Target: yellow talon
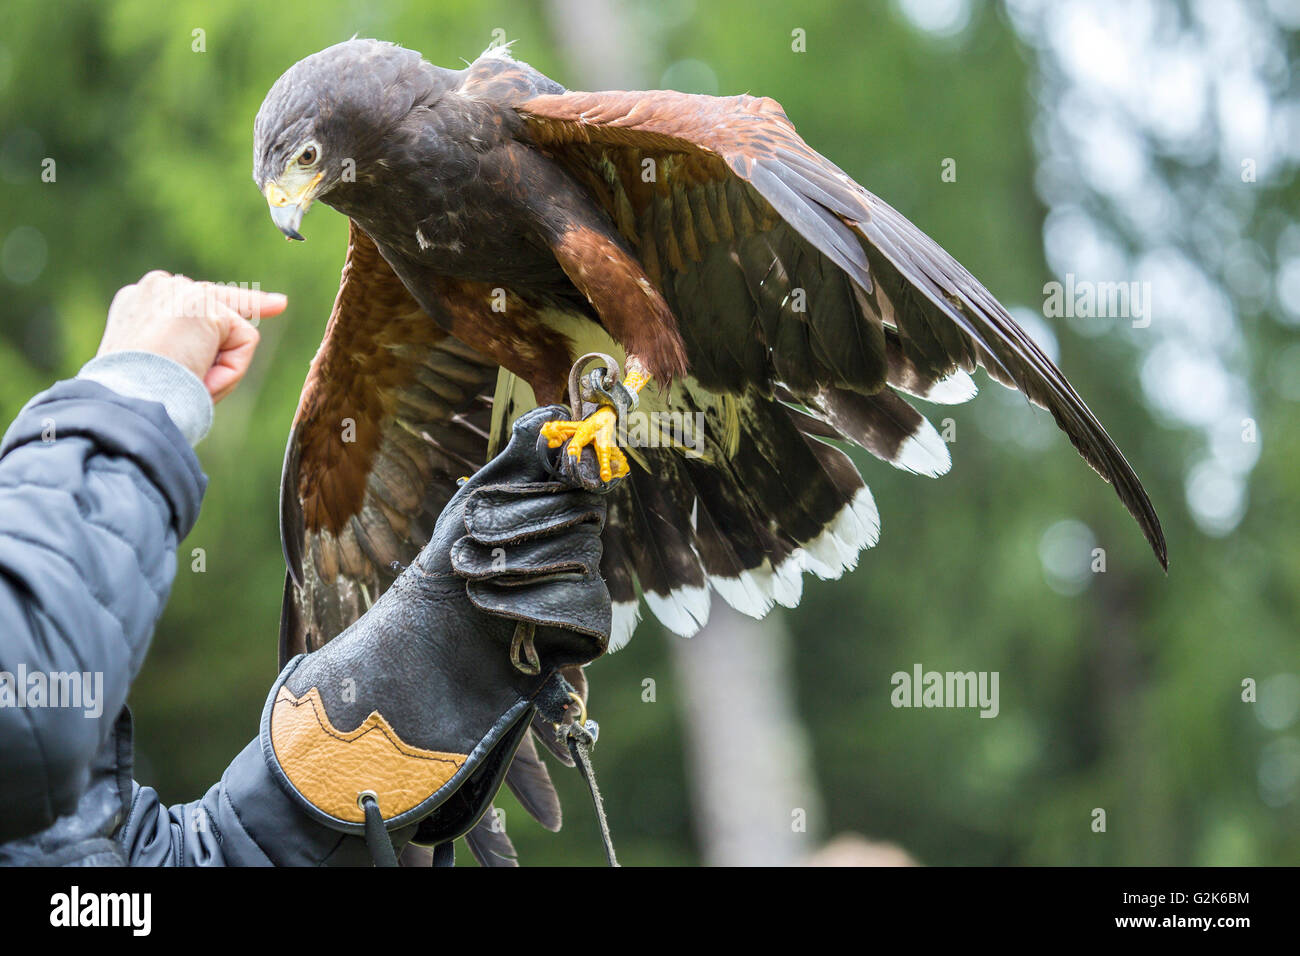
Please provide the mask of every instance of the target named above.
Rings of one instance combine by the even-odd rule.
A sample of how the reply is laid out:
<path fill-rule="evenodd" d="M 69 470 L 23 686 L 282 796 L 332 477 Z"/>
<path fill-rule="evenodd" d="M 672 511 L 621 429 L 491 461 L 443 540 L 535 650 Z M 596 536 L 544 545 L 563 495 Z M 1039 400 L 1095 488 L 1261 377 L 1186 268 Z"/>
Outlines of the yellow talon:
<path fill-rule="evenodd" d="M 612 406 L 603 405 L 582 421 L 554 421 L 543 424 L 541 433 L 547 440 L 549 448 L 558 448 L 568 441 L 568 454 L 576 459 L 580 456 L 583 448 L 590 444 L 596 453 L 601 482 L 608 482 L 626 475 L 631 470 L 626 457 L 616 443 L 617 413 Z M 634 393 L 639 393 L 651 377 L 638 360 L 629 358 L 624 386 Z"/>
<path fill-rule="evenodd" d="M 628 474 L 629 468 L 626 457 L 617 445 L 616 436 L 617 414 L 612 406 L 602 406 L 582 421 L 556 421 L 545 423 L 542 428 L 542 434 L 547 440 L 549 447 L 556 448 L 569 441 L 567 453 L 574 458 L 580 457 L 583 447 L 591 445 L 596 454 L 601 482 L 608 482 Z"/>

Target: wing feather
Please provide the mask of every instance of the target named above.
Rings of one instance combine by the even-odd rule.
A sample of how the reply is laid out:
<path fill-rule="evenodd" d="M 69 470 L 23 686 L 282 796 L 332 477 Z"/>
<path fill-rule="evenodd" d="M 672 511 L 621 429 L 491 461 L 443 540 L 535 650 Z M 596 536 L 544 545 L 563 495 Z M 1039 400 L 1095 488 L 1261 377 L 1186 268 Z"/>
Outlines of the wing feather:
<path fill-rule="evenodd" d="M 1109 483 L 1138 522 L 1162 565 L 1167 565 L 1167 549 L 1157 516 L 1134 470 L 1061 372 L 984 287 L 928 236 L 803 141 L 776 102 L 751 96 L 713 97 L 665 91 L 637 92 L 557 93 L 535 96 L 514 106 L 534 143 L 571 171 L 605 205 L 627 240 L 635 245 L 678 316 L 693 372 L 708 388 L 738 390 L 784 386 L 807 404 L 828 387 L 872 396 L 888 386 L 941 401 L 974 393 L 963 376 L 982 365 L 993 378 L 1048 409 L 1084 459 Z M 748 356 L 755 329 L 735 295 L 735 266 L 742 272 L 767 350 L 761 376 Z M 789 307 L 795 289 L 820 300 L 811 314 Z M 723 296 L 735 315 L 720 323 L 709 293 Z M 660 175 L 651 183 L 639 182 L 648 158 Z"/>
<path fill-rule="evenodd" d="M 321 347 L 312 363 L 289 438 L 281 489 L 281 532 L 289 574 L 282 630 L 282 657 L 317 648 L 348 626 L 383 592 L 394 577 L 393 562 L 405 565 L 419 552 L 459 476 L 476 470 L 486 459 L 490 398 L 498 373 L 497 365 L 449 335 L 421 310 L 365 233 L 353 223 L 339 291 Z"/>

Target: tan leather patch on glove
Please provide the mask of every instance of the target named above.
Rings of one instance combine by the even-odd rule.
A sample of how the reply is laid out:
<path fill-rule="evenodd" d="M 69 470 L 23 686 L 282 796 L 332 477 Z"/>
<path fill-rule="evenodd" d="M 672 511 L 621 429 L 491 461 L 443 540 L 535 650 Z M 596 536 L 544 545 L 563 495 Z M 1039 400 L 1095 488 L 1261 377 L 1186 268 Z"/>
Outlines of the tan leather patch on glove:
<path fill-rule="evenodd" d="M 365 816 L 357 801 L 360 792 L 374 791 L 383 817 L 389 819 L 414 808 L 450 780 L 466 761 L 468 755 L 425 750 L 405 743 L 381 714 L 373 710 L 357 729 L 343 733 L 333 726 L 315 686 L 299 698 L 282 685 L 276 697 L 270 723 L 270 738 L 281 769 L 303 798 L 322 811 L 338 819 L 361 824 Z"/>

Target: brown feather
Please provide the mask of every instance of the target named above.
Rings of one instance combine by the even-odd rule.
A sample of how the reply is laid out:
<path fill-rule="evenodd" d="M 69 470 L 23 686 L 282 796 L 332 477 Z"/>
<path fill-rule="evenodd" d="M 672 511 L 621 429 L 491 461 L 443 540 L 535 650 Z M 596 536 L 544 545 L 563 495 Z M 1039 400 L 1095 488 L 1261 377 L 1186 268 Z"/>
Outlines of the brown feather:
<path fill-rule="evenodd" d="M 290 574 L 282 637 L 283 649 L 319 647 L 352 622 L 386 588 L 393 576 L 392 563 L 408 564 L 415 557 L 459 476 L 476 470 L 485 461 L 491 393 L 498 373 L 497 362 L 454 338 L 419 307 L 364 231 L 353 223 L 339 290 L 323 341 L 309 371 L 287 449 L 281 496 L 282 538 Z"/>

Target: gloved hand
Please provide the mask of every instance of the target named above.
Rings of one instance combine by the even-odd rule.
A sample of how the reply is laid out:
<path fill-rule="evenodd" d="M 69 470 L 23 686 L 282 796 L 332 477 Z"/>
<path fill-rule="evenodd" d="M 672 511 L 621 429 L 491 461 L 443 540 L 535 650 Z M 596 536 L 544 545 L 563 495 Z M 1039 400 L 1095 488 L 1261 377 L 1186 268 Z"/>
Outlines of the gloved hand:
<path fill-rule="evenodd" d="M 522 415 L 505 450 L 461 486 L 440 517 L 428 546 L 360 620 L 318 651 L 291 660 L 272 689 L 262 718 L 262 748 L 273 776 L 310 816 L 343 832 L 366 835 L 374 853 L 376 832 L 431 845 L 446 844 L 473 827 L 490 802 L 536 710 L 561 723 L 579 710 L 557 669 L 591 661 L 607 648 L 611 614 L 610 597 L 598 570 L 606 507 L 603 497 L 550 480 L 536 451 L 541 424 L 569 413 L 552 405 Z"/>

